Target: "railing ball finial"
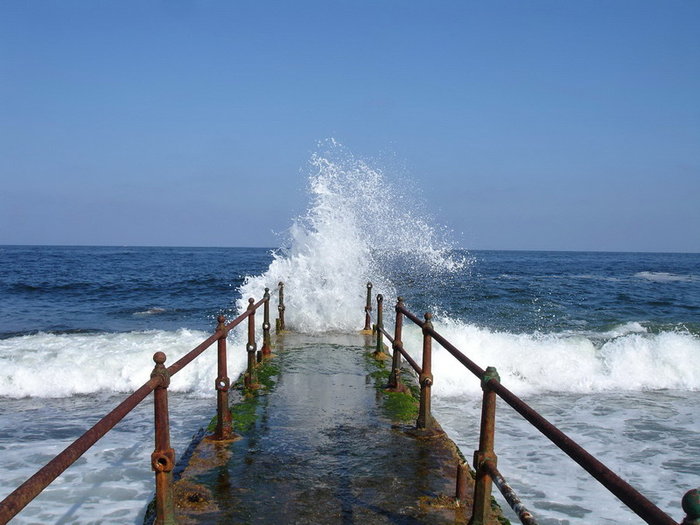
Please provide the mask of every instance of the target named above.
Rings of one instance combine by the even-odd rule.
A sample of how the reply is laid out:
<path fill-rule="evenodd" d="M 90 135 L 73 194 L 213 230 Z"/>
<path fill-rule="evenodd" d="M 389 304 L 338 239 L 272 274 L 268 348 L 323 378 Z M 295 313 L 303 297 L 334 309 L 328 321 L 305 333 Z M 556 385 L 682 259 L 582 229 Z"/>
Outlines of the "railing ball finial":
<path fill-rule="evenodd" d="M 686 516 L 681 525 L 700 525 L 700 489 L 691 489 L 682 497 L 682 508 L 686 514 Z"/>
<path fill-rule="evenodd" d="M 494 379 L 498 382 L 500 382 L 500 377 L 496 368 L 492 366 L 488 366 L 485 371 L 481 381 L 482 390 L 486 390 L 488 387 L 487 385 L 490 380 Z"/>
<path fill-rule="evenodd" d="M 164 364 L 167 358 L 165 353 L 161 351 L 157 351 L 153 356 L 153 360 L 156 364 L 157 368 L 164 366 Z"/>
<path fill-rule="evenodd" d="M 254 305 L 255 301 L 252 297 L 248 299 L 248 308 L 246 309 L 250 310 L 254 308 Z"/>

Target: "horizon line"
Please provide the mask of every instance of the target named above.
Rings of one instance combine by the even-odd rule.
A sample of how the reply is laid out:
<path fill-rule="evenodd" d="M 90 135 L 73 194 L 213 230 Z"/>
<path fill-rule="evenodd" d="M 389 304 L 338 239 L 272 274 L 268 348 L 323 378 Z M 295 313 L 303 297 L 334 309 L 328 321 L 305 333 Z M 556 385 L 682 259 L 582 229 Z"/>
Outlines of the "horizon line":
<path fill-rule="evenodd" d="M 193 249 L 255 249 L 276 250 L 282 247 L 244 245 L 234 246 L 230 245 L 224 246 L 200 245 L 160 245 L 138 244 L 19 244 L 0 243 L 0 247 L 53 247 L 76 248 L 167 248 L 184 249 L 188 248 Z M 450 251 L 501 252 L 534 252 L 557 253 L 591 253 L 666 254 L 700 254 L 700 251 L 681 251 L 665 250 L 661 251 L 639 250 L 582 249 L 543 249 L 521 248 L 460 248 L 451 248 Z"/>

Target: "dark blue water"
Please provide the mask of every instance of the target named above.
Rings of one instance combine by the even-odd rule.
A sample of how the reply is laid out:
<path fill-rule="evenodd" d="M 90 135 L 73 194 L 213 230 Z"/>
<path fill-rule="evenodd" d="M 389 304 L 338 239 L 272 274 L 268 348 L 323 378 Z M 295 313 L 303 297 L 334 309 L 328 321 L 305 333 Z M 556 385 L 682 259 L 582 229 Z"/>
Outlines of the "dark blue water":
<path fill-rule="evenodd" d="M 397 290 L 406 297 L 408 305 L 418 310 L 443 310 L 464 321 L 496 330 L 522 333 L 582 330 L 603 331 L 625 322 L 640 322 L 653 333 L 662 330 L 687 330 L 700 335 L 700 254 L 470 251 L 471 263 L 458 272 L 430 276 L 424 280 L 397 270 L 388 272 Z M 101 332 L 188 328 L 209 330 L 218 314 L 233 315 L 239 287 L 247 276 L 263 274 L 272 259 L 271 250 L 257 248 L 46 247 L 4 246 L 0 248 L 0 338 L 40 331 L 59 332 Z"/>
<path fill-rule="evenodd" d="M 464 273 L 444 276 L 445 287 L 436 292 L 449 300 L 434 297 L 434 301 L 456 316 L 482 326 L 508 332 L 554 332 L 583 329 L 601 331 L 628 322 L 641 322 L 653 332 L 665 329 L 681 329 L 700 334 L 700 254 L 567 252 L 515 252 L 490 251 L 472 252 L 473 263 Z"/>
<path fill-rule="evenodd" d="M 48 247 L 0 246 L 0 338 L 39 331 L 59 332 L 99 332 L 189 328 L 210 330 L 218 313 L 231 314 L 237 290 L 247 275 L 260 273 L 268 266 L 271 259 L 270 250 L 258 248 Z"/>

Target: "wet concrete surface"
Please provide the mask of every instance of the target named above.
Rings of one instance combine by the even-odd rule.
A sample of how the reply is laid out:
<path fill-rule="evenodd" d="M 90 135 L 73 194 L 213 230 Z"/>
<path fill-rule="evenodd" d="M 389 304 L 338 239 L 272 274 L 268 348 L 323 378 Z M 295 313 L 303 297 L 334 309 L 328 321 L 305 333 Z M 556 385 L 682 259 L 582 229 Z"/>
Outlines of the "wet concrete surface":
<path fill-rule="evenodd" d="M 279 370 L 274 387 L 255 398 L 255 416 L 238 441 L 222 444 L 203 440 L 196 449 L 176 488 L 177 514 L 179 523 L 374 524 L 421 524 L 466 523 L 470 513 L 467 502 L 454 505 L 456 467 L 459 457 L 454 445 L 447 437 L 418 438 L 405 433 L 410 425 L 397 425 L 382 408 L 384 396 L 376 387 L 367 358 L 371 341 L 360 335 L 305 335 L 288 333 L 278 338 L 273 359 Z"/>

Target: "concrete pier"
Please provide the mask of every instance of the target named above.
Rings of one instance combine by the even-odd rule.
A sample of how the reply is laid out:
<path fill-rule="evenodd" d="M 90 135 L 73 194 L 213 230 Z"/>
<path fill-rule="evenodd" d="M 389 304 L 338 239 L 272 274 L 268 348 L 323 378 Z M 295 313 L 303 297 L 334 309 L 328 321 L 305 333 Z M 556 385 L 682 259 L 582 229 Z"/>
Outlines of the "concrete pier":
<path fill-rule="evenodd" d="M 277 338 L 272 359 L 262 366 L 259 379 L 263 386 L 253 396 L 234 402 L 234 429 L 242 438 L 226 443 L 218 443 L 204 439 L 198 444 L 175 486 L 176 514 L 178 523 L 363 524 L 442 524 L 467 523 L 471 514 L 470 500 L 473 488 L 469 486 L 467 501 L 455 502 L 455 477 L 460 456 L 454 444 L 444 435 L 427 438 L 414 436 L 408 431 L 416 422 L 407 420 L 406 411 L 392 408 L 386 395 L 377 386 L 382 380 L 382 369 L 372 362 L 373 338 L 357 334 L 324 334 L 316 336 L 284 333 Z"/>

